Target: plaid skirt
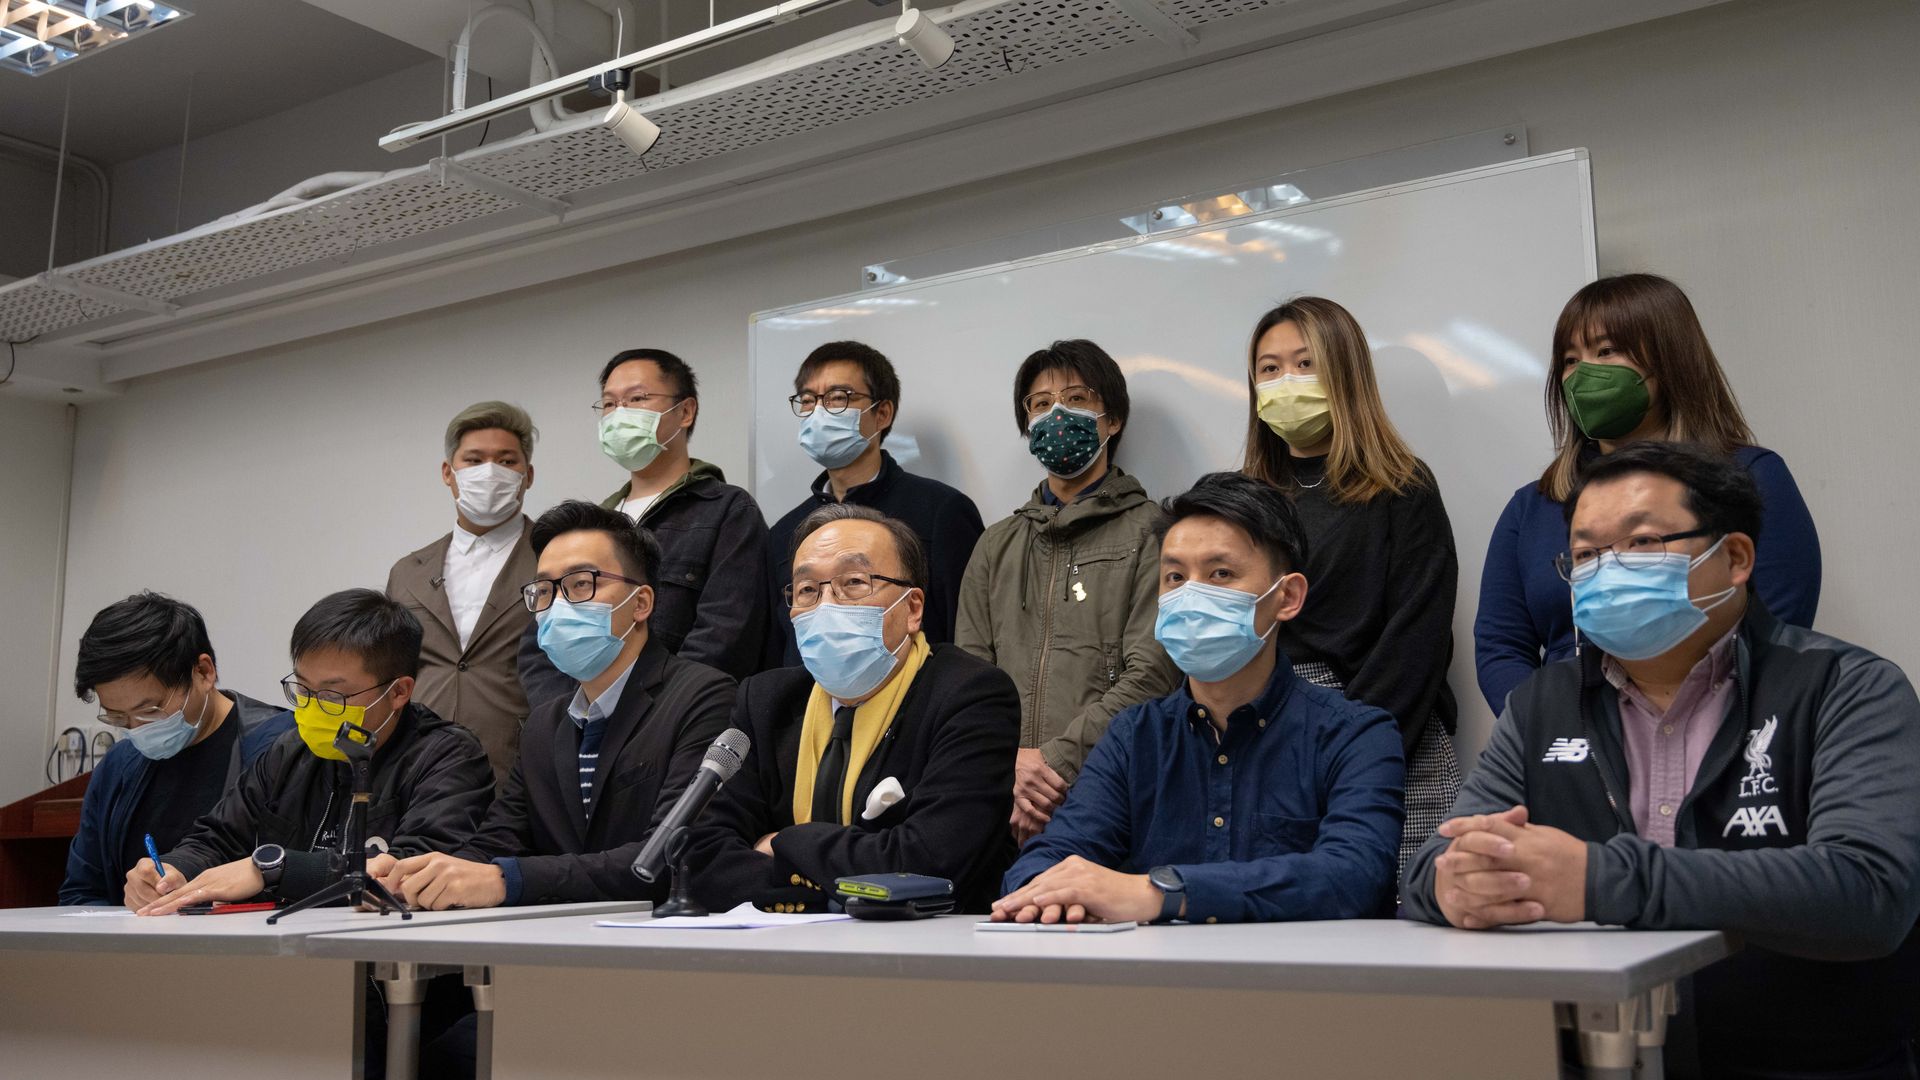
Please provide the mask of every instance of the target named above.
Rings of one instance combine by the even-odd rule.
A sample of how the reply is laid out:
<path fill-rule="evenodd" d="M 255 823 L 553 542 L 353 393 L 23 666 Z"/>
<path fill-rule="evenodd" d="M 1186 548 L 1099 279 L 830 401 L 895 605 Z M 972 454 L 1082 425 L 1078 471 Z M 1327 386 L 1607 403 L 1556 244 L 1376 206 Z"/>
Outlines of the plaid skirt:
<path fill-rule="evenodd" d="M 1397 862 L 1396 890 L 1412 857 L 1448 815 L 1463 781 L 1452 740 L 1437 714 L 1429 720 L 1407 766 L 1403 834 Z M 1344 691 L 1343 684 L 1326 664 L 1314 661 L 1301 661 L 1294 664 L 1296 675 L 1316 685 Z"/>

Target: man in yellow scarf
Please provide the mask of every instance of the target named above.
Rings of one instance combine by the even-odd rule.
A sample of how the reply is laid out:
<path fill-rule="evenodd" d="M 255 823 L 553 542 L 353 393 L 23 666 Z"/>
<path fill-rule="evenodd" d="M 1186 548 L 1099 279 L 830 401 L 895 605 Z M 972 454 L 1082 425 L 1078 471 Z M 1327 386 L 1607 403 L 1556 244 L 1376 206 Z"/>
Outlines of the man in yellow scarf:
<path fill-rule="evenodd" d="M 832 504 L 811 513 L 798 527 L 787 599 L 803 666 L 761 673 L 742 682 L 734 723 L 751 734 L 753 750 L 742 772 L 722 790 L 692 839 L 689 859 L 697 898 L 716 911 L 748 901 L 777 910 L 823 910 L 836 877 L 901 872 L 951 879 L 960 909 L 984 912 L 1013 853 L 1005 830 L 1020 726 L 1018 692 L 1007 674 L 951 645 L 930 645 L 922 634 L 927 563 L 918 536 L 903 523 L 857 504 Z"/>

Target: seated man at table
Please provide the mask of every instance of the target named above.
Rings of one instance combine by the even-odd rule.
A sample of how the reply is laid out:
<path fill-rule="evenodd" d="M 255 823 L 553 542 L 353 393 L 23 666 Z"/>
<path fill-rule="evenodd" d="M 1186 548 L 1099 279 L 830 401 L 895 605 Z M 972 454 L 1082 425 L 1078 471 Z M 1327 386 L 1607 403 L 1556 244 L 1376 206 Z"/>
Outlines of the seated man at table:
<path fill-rule="evenodd" d="M 1642 929 L 1720 929 L 1739 935 L 1746 947 L 1681 988 L 1682 1017 L 1669 1044 L 1669 1075 L 1682 1071 L 1686 1029 L 1713 1075 L 1853 1078 L 1914 1076 L 1914 1009 L 1920 969 L 1913 931 L 1920 908 L 1920 790 L 1910 773 L 1920 756 L 1920 702 L 1900 668 L 1862 648 L 1775 620 L 1750 589 L 1762 500 L 1744 468 L 1701 449 L 1668 443 L 1637 443 L 1591 462 L 1569 496 L 1570 548 L 1555 561 L 1572 586 L 1574 621 L 1588 645 L 1583 654 L 1545 667 L 1515 691 L 1447 820 L 1410 866 L 1405 905 L 1420 918 L 1474 930 L 1537 921 L 1592 922 Z"/>
<path fill-rule="evenodd" d="M 353 795 L 347 756 L 334 743 L 343 725 L 350 722 L 371 734 L 373 794 L 365 826 L 370 870 L 383 871 L 397 858 L 456 847 L 472 837 L 492 797 L 492 773 L 484 749 L 472 732 L 410 700 L 420 655 L 422 627 L 404 606 L 371 589 L 352 589 L 330 595 L 311 607 L 295 625 L 291 641 L 293 673 L 281 681 L 297 725 L 266 750 L 189 834 L 162 857 L 164 876 L 145 858 L 127 874 L 127 897 L 157 896 L 144 904 L 129 903 L 143 915 L 169 914 L 188 904 L 246 900 L 265 893 L 286 902 L 312 894 L 333 881 Z"/>
<path fill-rule="evenodd" d="M 532 526 L 531 543 L 538 560 L 537 577 L 521 590 L 537 624 L 539 644 L 558 669 L 576 681 L 575 693 L 537 705 L 521 735 L 519 755 L 476 837 L 455 852 L 412 856 L 393 866 L 383 881 L 411 905 L 435 910 L 523 904 L 665 898 L 667 881 L 648 886 L 630 868 L 652 831 L 674 806 L 732 712 L 735 684 L 730 677 L 703 664 L 678 658 L 648 632 L 662 552 L 654 537 L 623 514 L 584 502 L 568 501 L 547 511 Z"/>
<path fill-rule="evenodd" d="M 822 911 L 838 877 L 903 872 L 950 879 L 959 909 L 983 912 L 1013 851 L 1006 830 L 1020 726 L 1018 692 L 1007 674 L 951 644 L 930 645 L 922 631 L 926 561 L 912 528 L 859 504 L 836 503 L 816 509 L 797 527 L 787 599 L 803 664 L 750 677 L 741 684 L 734 724 L 751 735 L 752 748 L 744 767 L 721 791 L 692 836 L 689 858 L 696 898 L 717 911 L 746 901 L 777 909 Z"/>
<path fill-rule="evenodd" d="M 245 766 L 294 725 L 290 712 L 220 687 L 213 649 L 200 613 L 188 604 L 146 591 L 101 609 L 80 639 L 75 675 L 75 693 L 84 701 L 99 703 L 101 722 L 128 732 L 95 768 L 85 794 L 80 825 L 69 850 L 66 879 L 58 893 L 62 905 L 144 905 L 153 895 L 123 896 L 126 874 L 145 856 L 148 836 L 160 851 L 172 848 L 235 782 Z"/>
<path fill-rule="evenodd" d="M 995 921 L 1266 921 L 1355 918 L 1390 914 L 1402 822 L 1404 770 L 1399 729 L 1389 714 L 1303 680 L 1271 641 L 1276 626 L 1298 615 L 1307 594 L 1304 533 L 1289 499 L 1275 487 L 1237 473 L 1214 473 L 1164 503 L 1156 531 L 1160 544 L 1156 637 L 1186 678 L 1175 692 L 1119 712 L 1048 827 L 1027 845 L 1005 877 L 1006 895 L 992 906 Z"/>

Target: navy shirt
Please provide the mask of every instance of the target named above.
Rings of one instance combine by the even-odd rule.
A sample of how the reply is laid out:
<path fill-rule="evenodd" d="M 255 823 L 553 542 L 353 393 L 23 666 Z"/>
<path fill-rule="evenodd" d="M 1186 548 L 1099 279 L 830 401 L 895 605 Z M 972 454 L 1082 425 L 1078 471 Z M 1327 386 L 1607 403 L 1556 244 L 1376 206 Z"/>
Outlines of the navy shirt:
<path fill-rule="evenodd" d="M 1403 816 L 1404 767 L 1398 728 L 1390 714 L 1299 679 L 1282 654 L 1260 697 L 1231 714 L 1223 737 L 1183 683 L 1173 694 L 1122 710 L 1092 752 L 1064 804 L 1041 834 L 1029 842 L 1003 880 L 1008 894 L 1071 854 L 1130 874 L 1169 864 L 1179 871 L 1186 885 L 1187 922 L 1341 919 L 1390 914 Z"/>
<path fill-rule="evenodd" d="M 1474 629 L 1477 676 L 1483 695 L 1496 716 L 1503 711 L 1510 692 L 1542 666 L 1571 656 L 1575 645 L 1569 586 L 1551 564 L 1554 556 L 1568 549 L 1568 526 L 1563 503 L 1549 499 L 1532 482 L 1514 494 L 1495 527 L 1487 550 Z M 1763 499 L 1762 531 L 1757 538 L 1752 587 L 1770 613 L 1788 624 L 1812 628 L 1823 575 L 1817 530 L 1790 471 L 1778 454 L 1760 447 L 1743 447 L 1733 457 L 1749 471 Z"/>

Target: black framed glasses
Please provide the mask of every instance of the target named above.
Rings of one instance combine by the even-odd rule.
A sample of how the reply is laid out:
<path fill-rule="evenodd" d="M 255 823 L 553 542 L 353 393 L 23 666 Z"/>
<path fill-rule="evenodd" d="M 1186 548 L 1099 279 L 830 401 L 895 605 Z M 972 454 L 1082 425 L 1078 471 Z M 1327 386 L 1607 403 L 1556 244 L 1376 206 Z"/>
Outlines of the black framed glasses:
<path fill-rule="evenodd" d="M 557 595 L 574 604 L 590 602 L 597 593 L 600 579 L 605 578 L 638 586 L 645 583 L 616 573 L 591 569 L 571 571 L 557 579 L 538 579 L 522 587 L 521 595 L 529 611 L 537 613 L 550 607 Z"/>
<path fill-rule="evenodd" d="M 818 407 L 833 415 L 841 414 L 851 407 L 856 397 L 873 401 L 872 395 L 863 392 L 841 389 L 836 389 L 820 395 L 804 392 L 790 396 L 788 400 L 794 415 L 804 418 L 809 415 Z"/>
<path fill-rule="evenodd" d="M 164 704 L 126 713 L 103 709 L 96 716 L 96 720 L 105 725 L 123 730 L 130 730 L 171 716 L 174 710 Z M 181 709 L 190 692 L 183 692 Z"/>
<path fill-rule="evenodd" d="M 850 571 L 822 581 L 800 580 L 783 587 L 783 597 L 790 608 L 809 609 L 818 605 L 822 600 L 826 587 L 830 585 L 834 596 L 839 600 L 860 600 L 872 595 L 881 583 L 891 584 L 904 588 L 914 588 L 911 582 L 864 571 Z"/>
<path fill-rule="evenodd" d="M 1057 404 L 1075 409 L 1098 410 L 1099 395 L 1089 387 L 1082 385 L 1069 385 L 1057 391 L 1042 391 L 1027 395 L 1022 402 L 1028 416 L 1037 416 L 1048 412 Z"/>
<path fill-rule="evenodd" d="M 1636 534 L 1603 546 L 1585 546 L 1573 548 L 1554 557 L 1554 565 L 1561 577 L 1570 583 L 1586 580 L 1598 571 L 1602 555 L 1610 552 L 1623 568 L 1631 570 L 1645 570 L 1660 564 L 1674 542 L 1718 534 L 1705 527 L 1667 534 Z"/>
<path fill-rule="evenodd" d="M 381 688 L 390 684 L 377 684 L 359 691 L 343 692 L 332 690 L 315 690 L 299 682 L 296 675 L 290 674 L 279 681 L 286 699 L 294 708 L 305 708 L 311 702 L 317 702 L 320 711 L 326 715 L 339 716 L 344 715 L 350 698 Z"/>
<path fill-rule="evenodd" d="M 652 411 L 664 411 L 685 398 L 683 395 L 668 393 L 634 392 L 617 399 L 610 396 L 603 396 L 591 406 L 596 414 L 603 416 L 618 408 L 646 409 Z M 665 403 L 657 406 L 652 403 L 657 399 L 665 399 Z"/>

